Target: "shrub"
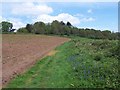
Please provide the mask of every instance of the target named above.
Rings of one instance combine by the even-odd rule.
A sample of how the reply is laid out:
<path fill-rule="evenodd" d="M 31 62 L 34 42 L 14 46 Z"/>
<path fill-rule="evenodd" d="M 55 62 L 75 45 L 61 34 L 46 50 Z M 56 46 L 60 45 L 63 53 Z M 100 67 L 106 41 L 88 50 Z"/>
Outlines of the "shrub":
<path fill-rule="evenodd" d="M 119 46 L 115 46 L 109 50 L 110 54 L 109 56 L 113 56 L 116 57 L 119 61 L 120 59 L 120 47 Z"/>
<path fill-rule="evenodd" d="M 95 55 L 94 60 L 99 61 L 102 59 L 101 55 Z"/>
<path fill-rule="evenodd" d="M 16 31 L 19 33 L 28 33 L 28 30 L 25 28 L 20 28 Z"/>

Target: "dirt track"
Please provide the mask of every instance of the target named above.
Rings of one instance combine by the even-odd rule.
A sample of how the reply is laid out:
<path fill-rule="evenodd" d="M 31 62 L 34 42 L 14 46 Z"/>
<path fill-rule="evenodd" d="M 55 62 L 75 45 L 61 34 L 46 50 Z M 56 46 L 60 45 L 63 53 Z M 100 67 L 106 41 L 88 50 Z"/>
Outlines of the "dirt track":
<path fill-rule="evenodd" d="M 17 75 L 23 72 L 29 68 L 33 65 L 34 65 L 37 60 L 41 60 L 39 59 L 41 58 L 46 55 L 46 54 L 57 46 L 69 40 L 68 38 L 56 37 L 51 36 L 37 35 L 14 35 L 14 34 L 12 35 L 6 34 L 2 36 L 2 41 L 3 39 L 2 44 L 2 83 L 4 87 L 12 78 L 13 78 Z"/>

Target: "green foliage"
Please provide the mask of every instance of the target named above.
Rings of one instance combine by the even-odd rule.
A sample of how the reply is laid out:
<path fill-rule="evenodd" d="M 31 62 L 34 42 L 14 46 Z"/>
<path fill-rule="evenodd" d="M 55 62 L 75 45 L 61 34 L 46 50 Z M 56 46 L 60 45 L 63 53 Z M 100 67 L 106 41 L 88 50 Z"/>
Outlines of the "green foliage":
<path fill-rule="evenodd" d="M 97 50 L 106 49 L 107 48 L 111 48 L 112 46 L 112 42 L 108 40 L 106 40 L 100 41 L 102 40 L 91 43 L 93 44 L 91 45 L 96 46 Z"/>
<path fill-rule="evenodd" d="M 29 33 L 27 29 L 25 28 L 20 28 L 16 31 L 19 33 Z"/>
<path fill-rule="evenodd" d="M 119 44 L 120 46 L 119 42 L 118 44 L 114 46 L 111 48 L 110 47 L 109 53 L 110 51 L 109 56 L 109 57 L 113 57 L 111 56 L 118 58 L 116 59 L 120 60 L 120 48 Z"/>
<path fill-rule="evenodd" d="M 13 25 L 12 23 L 5 21 L 3 21 L 1 22 L 2 26 L 2 32 L 8 32 L 12 29 Z"/>
<path fill-rule="evenodd" d="M 94 60 L 99 61 L 101 60 L 101 56 L 97 54 L 96 56 L 95 54 Z"/>
<path fill-rule="evenodd" d="M 32 33 L 33 27 L 31 24 L 27 24 L 26 26 L 26 30 L 27 29 L 29 33 Z"/>
<path fill-rule="evenodd" d="M 46 25 L 42 22 L 37 22 L 35 23 L 34 23 L 33 27 L 35 35 L 36 34 L 45 34 L 45 29 L 46 31 L 45 26 Z"/>

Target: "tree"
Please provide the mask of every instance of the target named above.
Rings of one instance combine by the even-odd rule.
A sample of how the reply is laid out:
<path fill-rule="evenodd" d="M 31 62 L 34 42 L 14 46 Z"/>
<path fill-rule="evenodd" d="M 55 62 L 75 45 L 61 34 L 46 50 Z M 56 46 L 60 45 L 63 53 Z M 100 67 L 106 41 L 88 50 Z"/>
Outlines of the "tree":
<path fill-rule="evenodd" d="M 47 25 L 46 23 L 45 34 L 52 34 L 51 24 L 49 22 Z"/>
<path fill-rule="evenodd" d="M 36 34 L 45 34 L 45 31 L 46 27 L 44 23 L 42 22 L 35 22 L 33 26 L 34 32 Z"/>
<path fill-rule="evenodd" d="M 102 31 L 102 33 L 106 39 L 110 39 L 111 37 L 111 31 L 107 30 L 103 30 L 105 31 Z"/>
<path fill-rule="evenodd" d="M 67 26 L 72 26 L 70 22 L 67 22 Z"/>
<path fill-rule="evenodd" d="M 13 25 L 12 23 L 6 21 L 2 21 L 1 25 L 2 23 L 2 32 L 8 32 L 12 29 Z"/>
<path fill-rule="evenodd" d="M 59 21 L 55 20 L 56 21 L 53 21 L 51 25 L 52 33 L 53 34 L 57 34 L 58 36 L 60 28 L 60 26 L 59 28 L 60 24 Z"/>
<path fill-rule="evenodd" d="M 31 24 L 27 24 L 26 26 L 26 30 L 27 29 L 29 33 L 31 33 L 33 29 L 33 26 Z"/>
<path fill-rule="evenodd" d="M 61 25 L 65 25 L 65 24 L 62 20 L 60 23 Z"/>

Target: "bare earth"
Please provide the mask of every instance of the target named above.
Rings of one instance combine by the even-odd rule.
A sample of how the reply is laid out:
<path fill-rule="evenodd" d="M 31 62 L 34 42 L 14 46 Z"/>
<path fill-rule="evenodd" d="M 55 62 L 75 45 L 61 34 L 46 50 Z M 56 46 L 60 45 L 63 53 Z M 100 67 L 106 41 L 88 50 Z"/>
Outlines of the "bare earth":
<path fill-rule="evenodd" d="M 2 37 L 2 82 L 3 86 L 4 86 L 13 78 L 17 75 L 21 73 L 22 73 L 33 65 L 34 65 L 36 61 L 41 59 L 43 57 L 49 52 L 57 46 L 65 42 L 70 40 L 71 39 L 60 37 L 51 36 L 39 35 L 19 35 L 11 34 L 13 35 L 8 34 L 4 34 Z"/>

